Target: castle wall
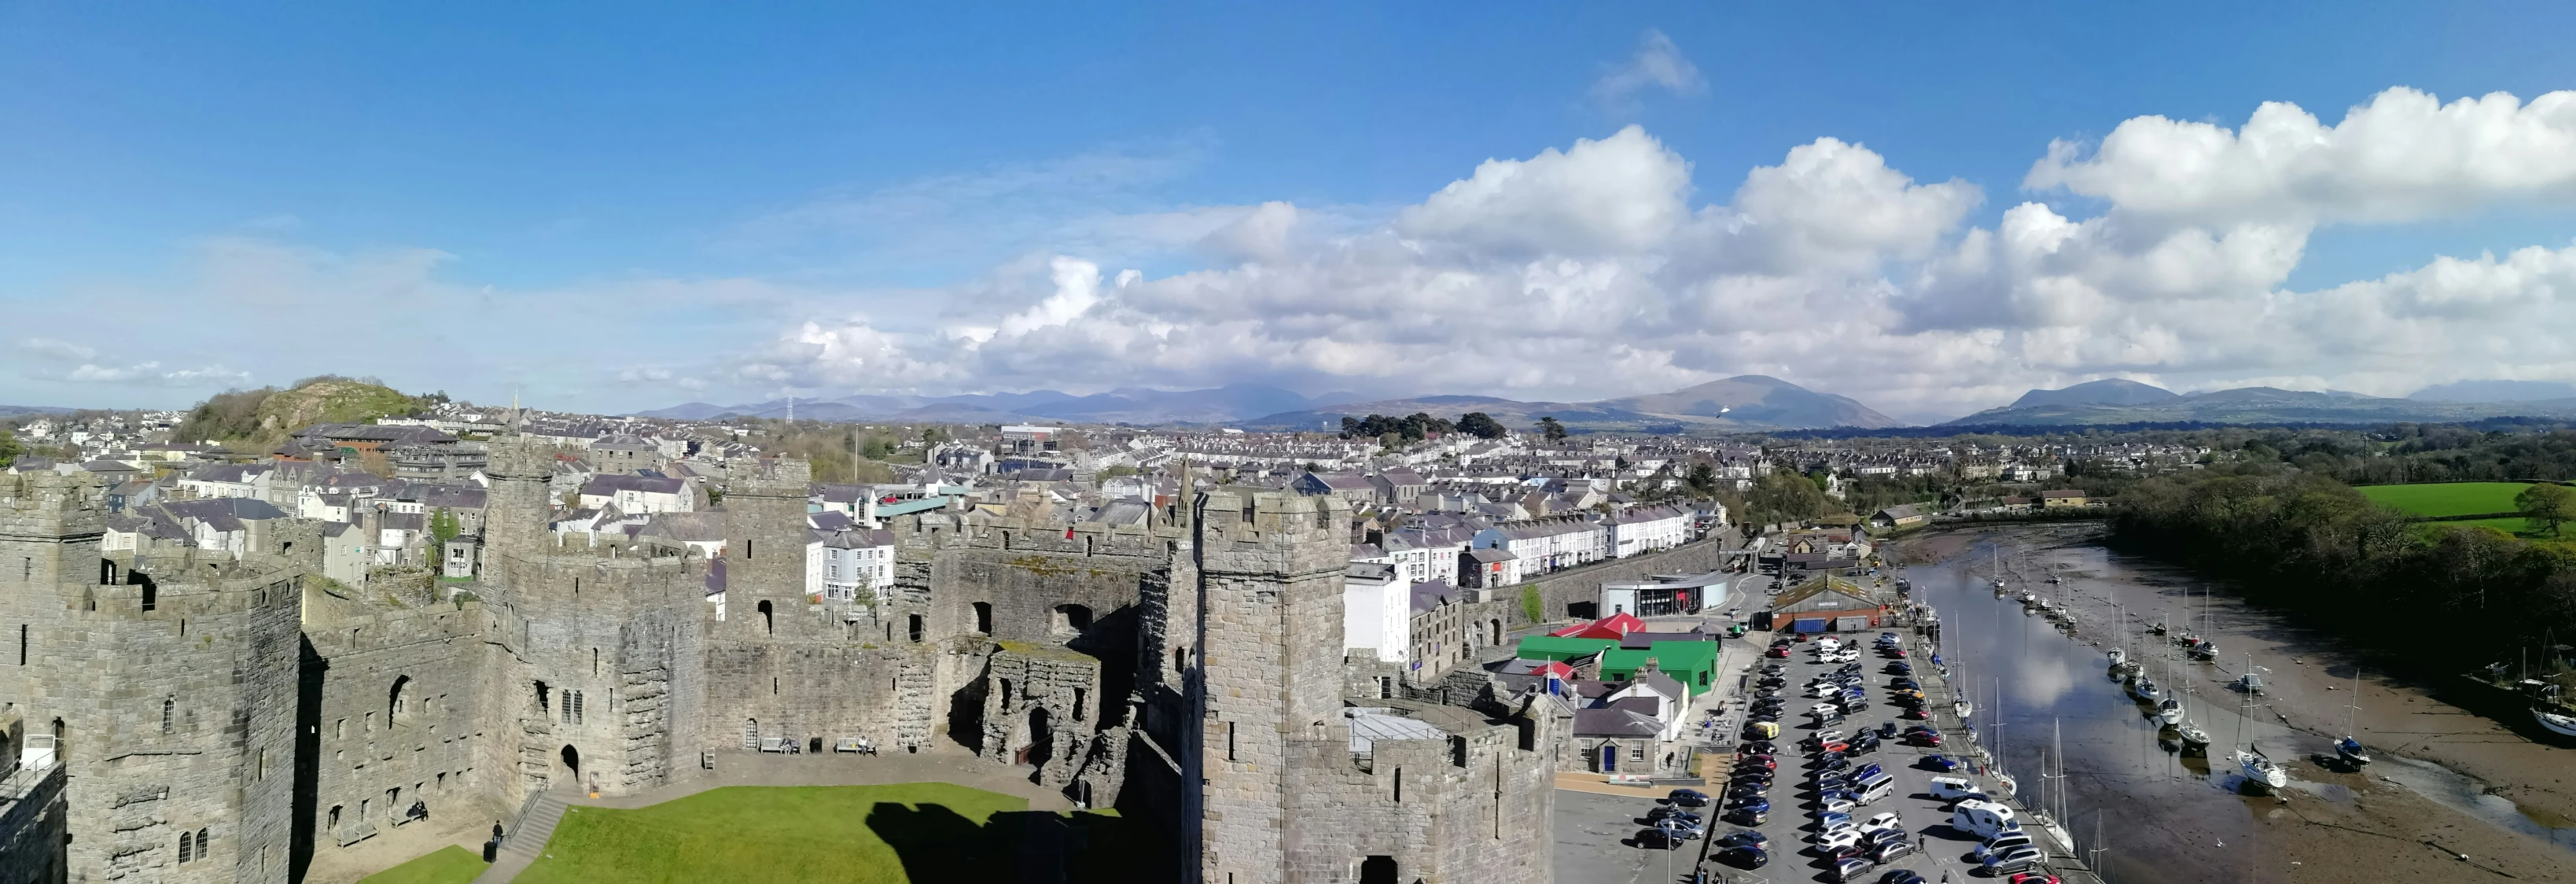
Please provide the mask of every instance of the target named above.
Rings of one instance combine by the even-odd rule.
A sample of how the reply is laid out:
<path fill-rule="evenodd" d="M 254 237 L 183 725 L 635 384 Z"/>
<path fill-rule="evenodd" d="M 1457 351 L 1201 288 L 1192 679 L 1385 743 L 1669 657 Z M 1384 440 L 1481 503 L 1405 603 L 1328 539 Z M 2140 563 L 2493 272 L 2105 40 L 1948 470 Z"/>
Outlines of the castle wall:
<path fill-rule="evenodd" d="M 305 592 L 306 674 L 319 689 L 313 714 L 314 796 L 307 808 L 319 850 L 343 847 L 415 821 L 406 811 L 419 802 L 431 817 L 501 818 L 513 810 L 497 799 L 496 781 L 508 779 L 511 769 L 494 746 L 483 699 L 494 657 L 481 604 L 430 603 L 416 608 L 335 598 L 317 587 Z"/>

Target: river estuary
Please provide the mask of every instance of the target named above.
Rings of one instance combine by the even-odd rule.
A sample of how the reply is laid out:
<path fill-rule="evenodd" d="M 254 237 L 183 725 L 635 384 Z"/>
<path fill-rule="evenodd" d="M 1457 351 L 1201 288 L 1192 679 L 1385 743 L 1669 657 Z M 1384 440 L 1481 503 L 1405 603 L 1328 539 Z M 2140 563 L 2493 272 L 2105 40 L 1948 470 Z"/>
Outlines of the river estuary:
<path fill-rule="evenodd" d="M 2285 629 L 2275 615 L 2222 600 L 2204 606 L 2195 576 L 2160 563 L 2107 550 L 2089 526 L 2055 525 L 1921 539 L 1908 543 L 1913 600 L 1938 612 L 1956 688 L 1974 698 L 1976 727 L 2032 802 L 2064 807 L 2066 827 L 2111 882 L 2200 882 L 2413 880 L 2412 866 L 2488 872 L 2522 880 L 2576 880 L 2576 822 L 2493 795 L 2487 783 L 2440 765 L 2382 750 L 2377 762 L 2357 773 L 2326 770 L 2310 759 L 2355 720 L 2374 749 L 2406 738 L 2370 733 L 2372 723 L 2392 718 L 2349 710 L 2353 697 L 2430 714 L 2447 709 L 2404 686 L 2323 687 L 2353 677 L 2350 663 L 2326 666 L 2304 658 L 2264 659 L 2265 649 L 2278 649 Z M 2105 648 L 2121 644 L 2151 677 L 2187 701 L 2187 715 L 2214 739 L 2207 758 L 2182 754 L 2177 743 L 2159 740 L 2160 723 L 2111 676 Z M 2232 751 L 2251 745 L 2288 766 L 2292 783 L 2280 796 L 2242 794 Z M 2576 783 L 2576 753 L 2532 745 L 2500 747 L 2510 768 L 2553 783 Z M 2214 638 L 2221 650 L 2215 662 L 2188 662 L 2169 638 L 2147 634 L 2159 620 Z M 2073 609 L 2077 626 L 2070 631 L 2020 603 L 2025 590 Z M 2232 688 L 2249 651 L 2274 690 L 2251 698 Z M 2007 585 L 2002 597 L 1988 583 L 2000 569 Z M 2354 865 L 2356 852 L 2395 859 Z M 2115 600 L 2125 627 L 2111 629 Z"/>

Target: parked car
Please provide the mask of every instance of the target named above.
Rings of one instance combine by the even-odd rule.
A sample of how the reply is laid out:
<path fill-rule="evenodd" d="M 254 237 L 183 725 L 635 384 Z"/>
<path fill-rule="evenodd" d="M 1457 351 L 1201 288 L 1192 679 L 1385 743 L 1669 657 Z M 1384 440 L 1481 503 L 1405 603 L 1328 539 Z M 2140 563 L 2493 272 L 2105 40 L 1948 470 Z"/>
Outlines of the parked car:
<path fill-rule="evenodd" d="M 1749 809 L 1761 813 L 1767 813 L 1771 806 L 1767 798 L 1759 796 L 1747 796 L 1740 798 L 1730 798 L 1727 810 Z"/>
<path fill-rule="evenodd" d="M 2014 830 L 2001 833 L 1986 840 L 1973 850 L 1972 855 L 1976 860 L 1982 863 L 1987 856 L 2006 851 L 2016 847 L 2035 846 L 2027 832 Z"/>
<path fill-rule="evenodd" d="M 1756 740 L 1747 742 L 1739 746 L 1739 753 L 1748 756 L 1762 756 L 1767 757 L 1773 755 L 1775 750 L 1774 744 L 1767 740 Z"/>
<path fill-rule="evenodd" d="M 1759 831 L 1746 829 L 1731 833 L 1711 842 L 1712 847 L 1721 848 L 1747 846 L 1767 850 L 1771 846 L 1768 837 Z"/>
<path fill-rule="evenodd" d="M 1820 856 L 1832 857 L 1840 850 L 1857 844 L 1860 837 L 1856 830 L 1844 829 L 1819 831 L 1813 838 L 1816 851 Z"/>
<path fill-rule="evenodd" d="M 2032 845 L 2007 849 L 1984 858 L 1981 864 L 1988 877 L 1999 877 L 2012 873 L 2029 871 L 2038 867 L 2045 861 L 2044 853 Z"/>
<path fill-rule="evenodd" d="M 1875 861 L 1882 864 L 1914 852 L 1916 848 L 1914 842 L 1899 838 L 1878 845 L 1869 856 Z"/>
<path fill-rule="evenodd" d="M 1830 813 L 1847 814 L 1857 806 L 1854 802 L 1837 799 L 1820 799 L 1817 804 L 1818 811 Z"/>
<path fill-rule="evenodd" d="M 1918 873 L 1908 870 L 1890 870 L 1875 883 L 1878 884 L 1928 884 L 1927 879 Z"/>
<path fill-rule="evenodd" d="M 1938 747 L 1942 745 L 1942 739 L 1939 734 L 1931 732 L 1917 732 L 1908 734 L 1905 742 L 1909 745 L 1919 747 Z"/>
<path fill-rule="evenodd" d="M 1682 807 L 1703 807 L 1709 804 L 1709 796 L 1699 791 L 1688 789 L 1675 789 L 1668 794 L 1667 799 L 1671 805 Z M 1769 763 L 1766 758 L 1763 763 L 1767 768 Z"/>
<path fill-rule="evenodd" d="M 1739 769 L 1747 767 L 1759 767 L 1765 769 L 1776 769 L 1776 760 L 1772 755 L 1765 753 L 1755 753 L 1739 756 L 1735 764 Z M 1692 791 L 1683 789 L 1674 791 L 1675 801 L 1683 793 Z"/>
<path fill-rule="evenodd" d="M 1723 864 L 1746 870 L 1757 869 L 1767 865 L 1769 857 L 1766 851 L 1758 847 L 1746 846 L 1731 846 L 1717 852 L 1716 859 Z"/>
<path fill-rule="evenodd" d="M 1903 661 L 1891 661 L 1884 667 L 1883 671 L 1888 674 L 1899 675 L 1912 675 L 1912 670 L 1910 665 Z"/>
<path fill-rule="evenodd" d="M 1860 824 L 1860 828 L 1865 834 L 1880 831 L 1901 828 L 1901 817 L 1895 812 L 1876 814 Z"/>
<path fill-rule="evenodd" d="M 2008 880 L 2008 884 L 2062 884 L 2060 877 L 2042 872 L 2015 874 Z"/>
<path fill-rule="evenodd" d="M 1667 819 L 1679 819 L 1696 824 L 1701 821 L 1698 815 L 1671 805 L 1662 805 L 1651 808 L 1646 815 L 1646 819 L 1651 822 Z"/>
<path fill-rule="evenodd" d="M 1919 690 L 1921 686 L 1919 683 L 1909 677 L 1904 677 L 1900 676 L 1891 680 L 1890 687 L 1901 689 Z"/>
<path fill-rule="evenodd" d="M 1750 808 L 1739 807 L 1731 808 L 1720 816 L 1721 820 L 1734 825 L 1749 827 L 1764 825 L 1767 821 L 1767 812 L 1754 810 Z"/>
<path fill-rule="evenodd" d="M 1668 837 L 1683 840 L 1695 840 L 1705 835 L 1705 829 L 1696 823 L 1670 818 L 1656 822 L 1656 829 Z"/>
<path fill-rule="evenodd" d="M 1923 756 L 1918 764 L 1923 768 L 1945 772 L 1955 771 L 1961 767 L 1960 762 L 1945 755 L 1936 753 Z"/>
<path fill-rule="evenodd" d="M 1838 861 L 1833 870 L 1833 880 L 1839 882 L 1852 882 L 1857 881 L 1875 867 L 1874 863 L 1866 859 L 1854 857 Z"/>

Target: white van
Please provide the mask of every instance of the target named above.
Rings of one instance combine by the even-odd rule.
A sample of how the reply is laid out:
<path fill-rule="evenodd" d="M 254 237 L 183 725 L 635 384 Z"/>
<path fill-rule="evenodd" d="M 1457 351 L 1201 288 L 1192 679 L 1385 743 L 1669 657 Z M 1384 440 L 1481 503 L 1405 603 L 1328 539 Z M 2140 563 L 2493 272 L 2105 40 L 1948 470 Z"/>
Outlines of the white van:
<path fill-rule="evenodd" d="M 1954 805 L 1950 824 L 1955 829 L 1980 839 L 1989 839 L 2010 831 L 2018 831 L 2020 827 L 2014 810 L 2002 804 L 1969 798 Z"/>
<path fill-rule="evenodd" d="M 1930 782 L 1930 794 L 1938 801 L 1956 801 L 1966 799 L 1985 799 L 1989 797 L 1980 788 L 1967 779 L 1958 777 L 1931 777 Z"/>

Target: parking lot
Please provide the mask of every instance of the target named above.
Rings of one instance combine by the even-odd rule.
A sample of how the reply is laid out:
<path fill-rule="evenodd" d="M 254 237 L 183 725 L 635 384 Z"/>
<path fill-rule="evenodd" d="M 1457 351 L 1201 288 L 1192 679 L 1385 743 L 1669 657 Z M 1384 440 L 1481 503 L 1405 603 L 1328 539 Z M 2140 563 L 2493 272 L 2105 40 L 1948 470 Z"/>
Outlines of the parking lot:
<path fill-rule="evenodd" d="M 1765 796 L 1773 803 L 1766 822 L 1753 828 L 1769 838 L 1769 863 L 1749 871 L 1722 865 L 1713 854 L 1706 866 L 1715 881 L 1832 881 L 1832 864 L 1812 849 L 1817 794 L 1809 785 L 1809 754 L 1794 744 L 1817 730 L 1804 713 L 1817 699 L 1800 696 L 1808 682 L 1840 666 L 1816 663 L 1815 642 L 1796 643 L 1789 659 L 1755 658 L 1745 669 L 1757 672 L 1763 664 L 1782 663 L 1783 732 L 1778 740 L 1776 780 Z M 1557 799 L 1557 880 L 1570 884 L 1687 880 L 1702 852 L 1702 841 L 1690 841 L 1668 852 L 1642 822 L 1660 800 L 1559 791 Z M 1912 747 L 1891 739 L 1875 751 L 1851 757 L 1852 769 L 1875 762 L 1895 780 L 1890 796 L 1855 809 L 1851 818 L 1861 821 L 1882 813 L 1894 813 L 1920 846 L 1917 851 L 1866 871 L 1857 880 L 1875 882 L 1894 869 L 1912 870 L 1931 882 L 1972 880 L 1974 839 L 1949 827 L 1946 803 L 1931 798 L 1929 778 L 1943 774 L 1924 765 L 1924 760 L 1943 749 Z M 1893 720 L 1901 726 L 1918 723 L 1898 718 L 1904 708 L 1888 701 L 1887 660 L 1866 646 L 1876 635 L 1855 636 L 1864 643 L 1861 660 L 1869 705 L 1832 728 L 1850 734 Z M 1947 696 L 1926 680 L 1929 699 L 1946 738 L 1956 737 L 1946 707 Z M 1711 820 L 1708 837 L 1721 838 L 1744 827 Z M 1705 790 L 1724 802 L 1721 778 Z M 1756 632 L 1754 647 L 1768 645 Z"/>

